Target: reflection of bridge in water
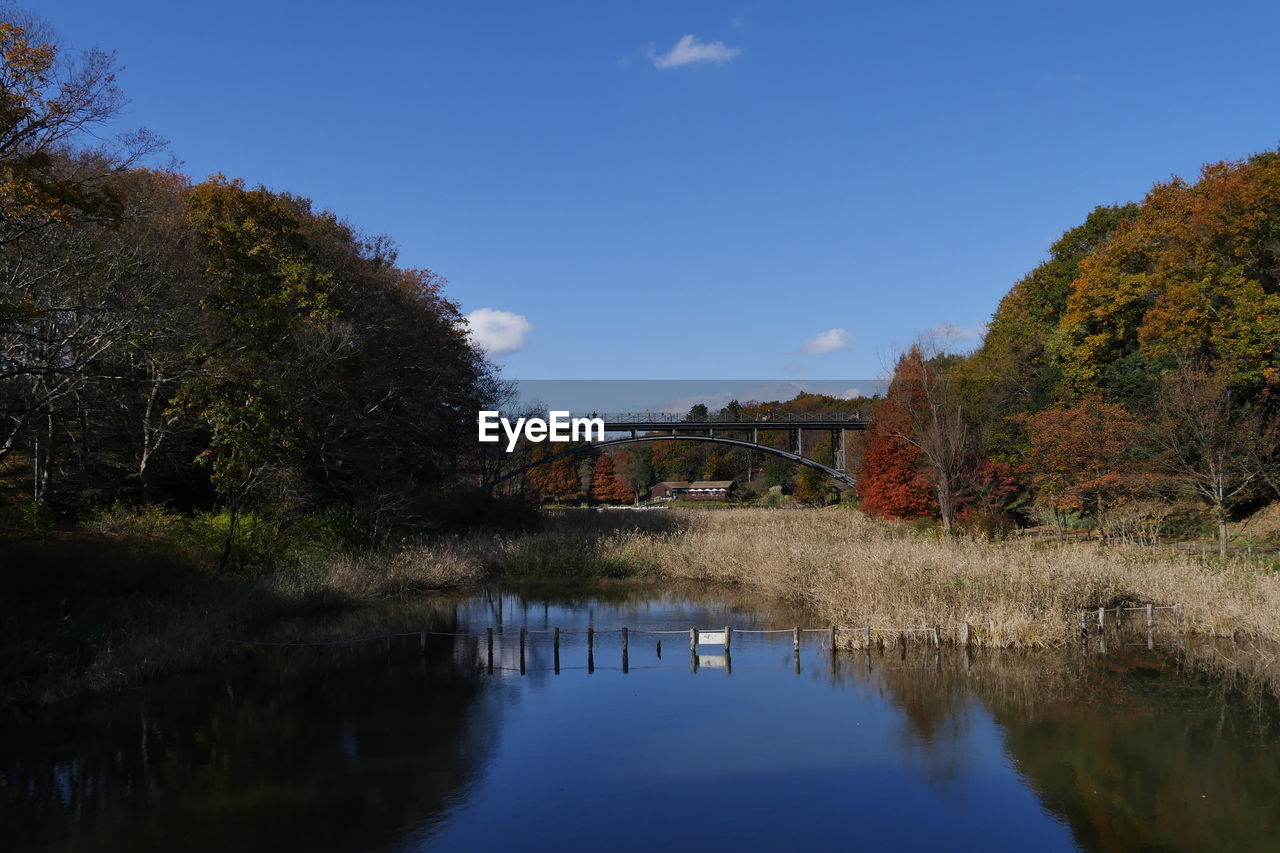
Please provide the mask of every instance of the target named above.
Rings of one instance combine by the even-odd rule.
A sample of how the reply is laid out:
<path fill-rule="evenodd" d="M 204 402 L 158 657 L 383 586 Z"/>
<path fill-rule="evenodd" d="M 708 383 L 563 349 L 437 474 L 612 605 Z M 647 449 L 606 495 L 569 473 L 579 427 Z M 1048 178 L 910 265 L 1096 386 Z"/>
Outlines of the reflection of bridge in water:
<path fill-rule="evenodd" d="M 701 418 L 683 414 L 656 412 L 632 413 L 576 414 L 572 417 L 600 418 L 604 423 L 605 438 L 568 449 L 503 474 L 491 483 L 491 487 L 518 476 L 537 466 L 590 450 L 635 443 L 659 441 L 699 441 L 731 446 L 773 455 L 821 471 L 844 486 L 855 486 L 853 477 L 846 471 L 846 438 L 848 430 L 866 430 L 871 419 L 860 411 L 849 412 L 766 412 L 762 414 L 732 416 L 726 412 L 713 413 Z M 805 455 L 803 434 L 807 432 L 830 432 L 834 461 L 832 466 Z M 787 432 L 786 449 L 760 442 L 762 433 Z"/>

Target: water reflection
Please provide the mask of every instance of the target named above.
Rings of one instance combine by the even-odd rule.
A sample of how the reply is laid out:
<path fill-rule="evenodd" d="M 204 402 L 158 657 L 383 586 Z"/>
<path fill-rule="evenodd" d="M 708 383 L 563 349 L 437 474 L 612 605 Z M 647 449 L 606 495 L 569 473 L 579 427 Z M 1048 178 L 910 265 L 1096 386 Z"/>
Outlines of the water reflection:
<path fill-rule="evenodd" d="M 266 640 L 333 639 L 386 631 L 410 634 L 388 643 L 242 650 L 223 667 L 126 695 L 94 699 L 31 719 L 7 721 L 0 739 L 0 823 L 10 850 L 308 850 L 637 849 L 730 846 L 745 850 L 799 845 L 1027 849 L 1275 849 L 1280 840 L 1280 752 L 1274 704 L 1180 672 L 1166 651 L 1112 637 L 1108 653 L 993 654 L 906 644 L 831 655 L 819 634 L 807 635 L 797 656 L 790 634 L 733 634 L 733 648 L 689 647 L 689 625 L 779 628 L 804 621 L 766 602 L 624 588 L 604 591 L 536 590 L 359 612 L 279 626 Z M 423 629 L 470 632 L 462 638 L 416 635 Z"/>

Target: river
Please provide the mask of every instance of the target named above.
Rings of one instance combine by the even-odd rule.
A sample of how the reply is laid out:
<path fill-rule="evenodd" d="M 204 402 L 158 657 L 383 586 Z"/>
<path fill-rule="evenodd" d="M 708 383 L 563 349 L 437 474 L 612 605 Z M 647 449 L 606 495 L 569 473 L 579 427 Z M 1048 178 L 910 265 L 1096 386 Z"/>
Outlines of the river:
<path fill-rule="evenodd" d="M 242 646 L 224 664 L 114 695 L 86 698 L 6 723 L 0 737 L 0 822 L 7 851 L 480 851 L 905 849 L 960 850 L 1280 850 L 1280 730 L 1273 701 L 1239 693 L 1179 665 L 1175 638 L 1161 637 L 1154 650 L 1116 635 L 1105 654 L 1077 649 L 1038 653 L 982 652 L 920 644 L 831 654 L 822 633 L 805 633 L 797 661 L 791 633 L 750 633 L 813 621 L 743 595 L 630 587 L 512 592 L 427 601 L 279 625 L 258 640 L 322 642 L 400 632 L 395 639 L 302 647 Z M 689 650 L 688 626 L 735 626 L 730 656 L 719 646 Z M 492 673 L 484 634 L 497 627 Z M 558 673 L 551 630 L 562 628 Z M 523 675 L 518 648 L 521 626 L 527 629 Z M 428 635 L 423 647 L 418 628 L 470 636 Z M 626 667 L 619 632 L 629 627 Z"/>

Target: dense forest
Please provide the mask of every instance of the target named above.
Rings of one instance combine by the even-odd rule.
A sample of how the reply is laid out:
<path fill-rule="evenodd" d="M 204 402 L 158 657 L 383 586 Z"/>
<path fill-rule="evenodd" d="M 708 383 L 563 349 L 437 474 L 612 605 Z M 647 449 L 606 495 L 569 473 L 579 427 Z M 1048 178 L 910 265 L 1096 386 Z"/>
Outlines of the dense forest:
<path fill-rule="evenodd" d="M 1141 203 L 1098 208 L 1052 246 L 1049 258 L 1015 285 L 999 304 L 980 349 L 965 357 L 948 356 L 925 342 L 902 355 L 869 438 L 859 477 L 863 508 L 888 517 L 936 516 L 948 528 L 958 519 L 988 526 L 1010 520 L 1091 527 L 1106 537 L 1145 540 L 1207 523 L 1225 549 L 1229 519 L 1280 495 L 1280 165 L 1280 151 L 1267 151 L 1242 161 L 1209 164 L 1195 183 L 1174 179 L 1153 187 Z"/>
<path fill-rule="evenodd" d="M 179 511 L 217 514 L 229 551 L 246 512 L 278 529 L 309 513 L 374 544 L 398 526 L 422 520 L 432 497 L 476 477 L 473 453 L 476 410 L 496 405 L 504 391 L 494 369 L 471 343 L 457 305 L 445 296 L 441 279 L 429 271 L 399 268 L 391 241 L 364 235 L 332 213 L 315 210 L 307 199 L 216 175 L 198 184 L 175 171 L 144 166 L 163 145 L 144 131 L 101 140 L 119 119 L 125 100 L 115 83 L 115 57 L 98 51 L 74 52 L 61 48 L 40 22 L 8 11 L 0 22 L 3 97 L 0 108 L 0 526 L 71 526 L 83 515 L 121 504 L 164 504 Z"/>

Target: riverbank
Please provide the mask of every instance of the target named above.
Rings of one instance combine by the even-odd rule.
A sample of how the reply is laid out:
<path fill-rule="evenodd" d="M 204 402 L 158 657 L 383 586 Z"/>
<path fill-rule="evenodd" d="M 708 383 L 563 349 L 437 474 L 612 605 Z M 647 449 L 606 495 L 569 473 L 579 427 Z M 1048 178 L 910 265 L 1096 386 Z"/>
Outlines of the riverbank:
<path fill-rule="evenodd" d="M 6 615 L 3 661 L 6 699 L 42 702 L 135 682 L 224 655 L 232 641 L 277 617 L 292 613 L 358 607 L 501 579 L 514 582 L 644 579 L 742 587 L 804 609 L 821 625 L 899 627 L 971 623 L 973 644 L 998 648 L 1047 648 L 1067 643 L 1078 629 L 1078 611 L 1121 605 L 1183 605 L 1179 610 L 1161 611 L 1160 628 L 1203 636 L 1233 636 L 1254 650 L 1241 655 L 1253 664 L 1280 645 L 1280 573 L 1259 558 L 1215 558 L 1077 543 L 940 537 L 935 530 L 874 520 L 845 507 L 820 510 L 747 509 L 637 513 L 549 512 L 540 532 L 442 537 L 388 551 L 356 554 L 317 549 L 299 551 L 273 572 L 255 576 L 220 576 L 155 542 L 98 535 L 59 542 L 4 543 L 6 600 L 36 602 Z M 23 565 L 41 565 L 40 572 L 22 572 Z M 862 642 L 852 632 L 843 642 Z"/>

